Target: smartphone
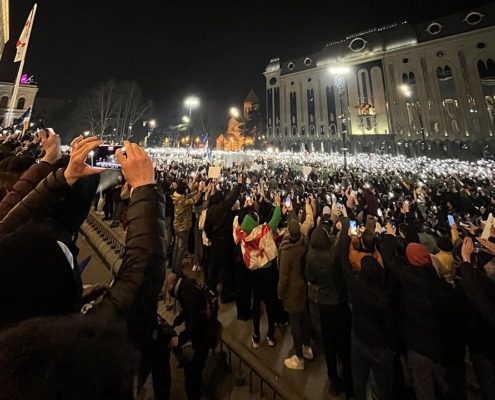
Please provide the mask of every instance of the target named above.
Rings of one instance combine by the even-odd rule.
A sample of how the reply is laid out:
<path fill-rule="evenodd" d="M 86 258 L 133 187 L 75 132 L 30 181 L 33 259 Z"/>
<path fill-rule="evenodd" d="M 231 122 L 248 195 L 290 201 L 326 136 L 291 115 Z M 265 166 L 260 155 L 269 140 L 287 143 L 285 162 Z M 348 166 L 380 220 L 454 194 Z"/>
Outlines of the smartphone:
<path fill-rule="evenodd" d="M 285 205 L 287 208 L 291 207 L 291 201 L 290 197 L 287 197 L 285 201 Z"/>
<path fill-rule="evenodd" d="M 455 221 L 453 216 L 452 215 L 448 215 L 448 220 L 449 226 L 451 226 L 455 224 Z"/>
<path fill-rule="evenodd" d="M 125 148 L 121 145 L 112 145 L 104 144 L 99 146 L 90 152 L 86 160 L 86 163 L 91 166 L 94 167 L 109 169 L 121 169 L 121 165 L 117 161 L 115 157 L 115 152 L 120 149 L 125 152 Z"/>
<path fill-rule="evenodd" d="M 350 223 L 350 227 L 351 235 L 355 236 L 356 234 L 357 236 L 357 227 L 356 222 L 355 220 L 351 220 Z"/>
<path fill-rule="evenodd" d="M 383 215 L 382 211 L 379 207 L 377 210 L 377 215 L 380 217 L 384 216 Z"/>

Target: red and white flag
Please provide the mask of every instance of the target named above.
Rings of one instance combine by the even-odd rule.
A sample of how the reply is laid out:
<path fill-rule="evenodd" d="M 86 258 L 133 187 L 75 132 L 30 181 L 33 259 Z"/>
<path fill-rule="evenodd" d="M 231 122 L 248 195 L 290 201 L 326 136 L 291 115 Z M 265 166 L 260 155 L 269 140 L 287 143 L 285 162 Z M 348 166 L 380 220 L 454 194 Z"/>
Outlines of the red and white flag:
<path fill-rule="evenodd" d="M 238 220 L 236 216 L 234 223 L 234 239 L 236 244 L 241 243 L 241 248 L 245 265 L 250 269 L 253 270 L 263 267 L 270 261 L 274 259 L 278 256 L 278 249 L 276 244 L 270 227 L 266 224 L 259 225 L 249 234 L 241 230 L 241 228 L 238 224 Z"/>
<path fill-rule="evenodd" d="M 31 28 L 33 22 L 35 9 L 33 8 L 30 13 L 16 45 L 16 54 L 14 62 L 18 62 L 22 60 L 25 56 L 27 46 L 29 39 Z"/>

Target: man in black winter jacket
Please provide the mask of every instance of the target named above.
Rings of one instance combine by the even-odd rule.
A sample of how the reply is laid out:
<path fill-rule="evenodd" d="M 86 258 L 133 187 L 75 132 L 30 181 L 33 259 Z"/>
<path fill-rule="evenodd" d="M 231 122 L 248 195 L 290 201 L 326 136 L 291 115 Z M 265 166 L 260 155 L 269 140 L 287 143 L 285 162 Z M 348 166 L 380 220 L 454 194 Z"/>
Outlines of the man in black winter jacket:
<path fill-rule="evenodd" d="M 233 216 L 232 209 L 239 196 L 242 185 L 242 175 L 239 175 L 237 183 L 228 197 L 224 197 L 223 193 L 219 191 L 214 194 L 209 198 L 209 202 L 204 229 L 207 236 L 211 243 L 211 249 L 207 282 L 210 289 L 216 293 L 220 275 L 222 275 L 222 286 L 221 299 L 222 303 L 227 303 L 235 300 L 233 295 L 234 289 L 233 269 L 234 267 L 234 252 L 235 244 L 233 239 L 232 228 Z"/>

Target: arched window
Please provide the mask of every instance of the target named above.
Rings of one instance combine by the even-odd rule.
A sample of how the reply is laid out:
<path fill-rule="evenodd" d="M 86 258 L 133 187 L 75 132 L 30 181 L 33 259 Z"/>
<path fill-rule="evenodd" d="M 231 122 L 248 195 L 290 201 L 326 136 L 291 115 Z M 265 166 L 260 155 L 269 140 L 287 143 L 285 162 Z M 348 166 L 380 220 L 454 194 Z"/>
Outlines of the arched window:
<path fill-rule="evenodd" d="M 25 98 L 22 98 L 22 97 L 18 99 L 17 107 L 15 108 L 20 109 L 24 109 L 25 103 Z"/>
<path fill-rule="evenodd" d="M 9 100 L 8 96 L 3 96 L 0 100 L 0 108 L 7 108 L 8 106 L 8 100 Z"/>

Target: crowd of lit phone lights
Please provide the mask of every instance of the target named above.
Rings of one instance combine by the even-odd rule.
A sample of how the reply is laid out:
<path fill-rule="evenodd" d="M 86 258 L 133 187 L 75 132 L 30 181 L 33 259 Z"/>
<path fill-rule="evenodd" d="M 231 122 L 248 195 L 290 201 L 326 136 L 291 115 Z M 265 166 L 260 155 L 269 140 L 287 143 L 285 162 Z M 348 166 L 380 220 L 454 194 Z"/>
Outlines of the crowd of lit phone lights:
<path fill-rule="evenodd" d="M 270 171 L 279 170 L 290 170 L 295 171 L 303 178 L 303 166 L 310 166 L 314 172 L 324 180 L 326 176 L 333 175 L 343 170 L 343 157 L 339 154 L 311 153 L 310 154 L 286 152 L 275 153 L 263 151 L 232 152 L 212 151 L 209 157 L 203 149 L 191 150 L 163 148 L 148 148 L 148 152 L 154 160 L 156 166 L 167 167 L 172 163 L 186 165 L 193 167 L 199 167 L 207 162 L 211 165 L 222 165 L 228 167 L 243 165 L 245 169 Z M 467 179 L 476 180 L 484 180 L 491 185 L 495 176 L 495 161 L 483 159 L 475 162 L 462 161 L 455 159 L 431 159 L 426 157 L 414 158 L 408 158 L 404 156 L 396 156 L 361 153 L 347 156 L 348 171 L 357 174 L 364 180 L 384 176 L 393 176 L 397 179 L 412 181 L 416 183 L 453 180 L 460 181 Z"/>
<path fill-rule="evenodd" d="M 303 166 L 310 166 L 323 182 L 328 177 L 343 172 L 343 154 L 277 152 L 261 151 L 244 151 L 234 152 L 199 149 L 147 148 L 146 150 L 154 161 L 157 168 L 161 169 L 168 168 L 172 163 L 187 166 L 192 176 L 199 167 L 207 164 L 232 168 L 242 166 L 244 171 L 248 170 L 269 172 L 284 170 L 294 171 L 302 179 L 308 178 L 303 174 Z M 347 155 L 347 164 L 349 172 L 356 174 L 364 180 L 385 176 L 417 184 L 430 183 L 438 184 L 442 182 L 447 186 L 454 182 L 460 182 L 467 179 L 475 181 L 484 181 L 486 188 L 495 182 L 495 161 L 490 159 L 481 159 L 475 162 L 461 161 L 457 159 L 433 159 L 425 157 L 411 158 L 400 156 L 361 153 L 356 155 Z"/>

